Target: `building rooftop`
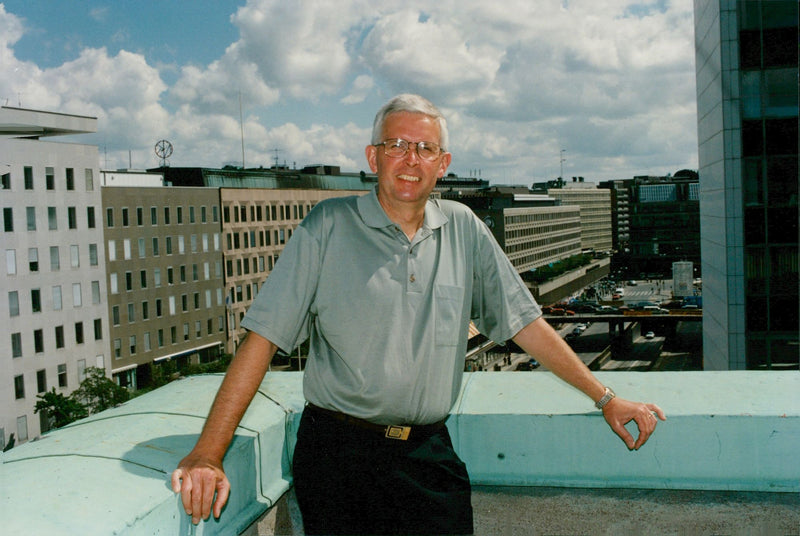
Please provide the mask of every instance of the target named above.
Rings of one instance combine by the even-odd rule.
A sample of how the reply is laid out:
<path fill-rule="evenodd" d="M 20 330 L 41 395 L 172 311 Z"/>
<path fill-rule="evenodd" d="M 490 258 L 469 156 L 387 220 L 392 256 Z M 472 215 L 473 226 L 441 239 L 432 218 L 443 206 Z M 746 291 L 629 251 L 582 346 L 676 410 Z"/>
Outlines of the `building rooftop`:
<path fill-rule="evenodd" d="M 643 449 L 630 453 L 584 396 L 546 372 L 465 373 L 461 395 L 447 423 L 457 450 L 467 464 L 474 486 L 476 534 L 797 534 L 800 529 L 800 464 L 796 463 L 800 436 L 800 375 L 796 372 L 597 372 L 598 377 L 626 398 L 653 400 L 669 415 Z M 222 375 L 189 377 L 8 451 L 0 457 L 0 512 L 5 534 L 303 534 L 291 491 L 290 455 L 303 402 L 301 372 L 269 372 L 241 423 L 224 463 L 234 490 L 220 521 L 206 521 L 193 529 L 169 486 L 169 473 L 194 444 Z"/>

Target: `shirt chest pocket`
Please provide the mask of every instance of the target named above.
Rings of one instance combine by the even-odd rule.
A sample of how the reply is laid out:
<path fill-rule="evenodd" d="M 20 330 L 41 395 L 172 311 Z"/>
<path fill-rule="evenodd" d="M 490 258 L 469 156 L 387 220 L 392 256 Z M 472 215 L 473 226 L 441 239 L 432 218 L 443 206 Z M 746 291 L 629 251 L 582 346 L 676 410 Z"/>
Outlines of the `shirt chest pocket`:
<path fill-rule="evenodd" d="M 460 335 L 463 331 L 464 326 L 461 325 L 464 299 L 464 289 L 461 287 L 445 285 L 434 285 L 434 305 L 435 343 L 440 346 L 456 346 L 459 342 Z"/>

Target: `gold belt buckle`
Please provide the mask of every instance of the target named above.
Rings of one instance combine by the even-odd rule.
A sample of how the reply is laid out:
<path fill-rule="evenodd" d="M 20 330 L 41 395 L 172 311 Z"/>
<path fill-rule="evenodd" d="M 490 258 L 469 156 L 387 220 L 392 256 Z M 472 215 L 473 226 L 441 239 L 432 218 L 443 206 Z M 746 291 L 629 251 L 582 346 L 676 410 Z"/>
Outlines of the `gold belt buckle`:
<path fill-rule="evenodd" d="M 390 425 L 386 427 L 385 436 L 387 438 L 406 441 L 410 435 L 411 427 L 409 426 L 402 426 Z"/>

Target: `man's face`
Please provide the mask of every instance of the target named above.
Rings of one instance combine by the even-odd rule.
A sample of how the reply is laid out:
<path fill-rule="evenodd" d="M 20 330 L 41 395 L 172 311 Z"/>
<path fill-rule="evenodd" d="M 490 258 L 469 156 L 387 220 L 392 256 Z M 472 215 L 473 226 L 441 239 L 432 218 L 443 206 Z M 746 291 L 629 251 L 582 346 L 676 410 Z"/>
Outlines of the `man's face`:
<path fill-rule="evenodd" d="M 439 144 L 440 136 L 438 123 L 430 117 L 420 113 L 399 112 L 389 115 L 385 121 L 381 140 L 397 138 L 411 142 L 408 152 L 403 157 L 390 157 L 385 154 L 383 145 L 366 147 L 366 156 L 372 171 L 378 175 L 378 198 L 386 210 L 399 210 L 403 207 L 419 208 L 424 206 L 439 177 L 443 177 L 451 160 L 450 153 L 442 153 L 433 161 L 423 160 L 416 151 L 416 142 L 431 142 Z"/>

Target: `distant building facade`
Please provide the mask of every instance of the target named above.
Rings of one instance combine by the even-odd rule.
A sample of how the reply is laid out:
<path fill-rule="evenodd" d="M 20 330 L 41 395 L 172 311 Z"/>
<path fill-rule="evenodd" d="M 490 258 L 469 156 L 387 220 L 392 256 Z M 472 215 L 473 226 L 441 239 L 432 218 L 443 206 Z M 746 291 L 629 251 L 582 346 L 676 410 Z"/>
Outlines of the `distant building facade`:
<path fill-rule="evenodd" d="M 798 274 L 798 6 L 797 0 L 742 1 L 728 0 L 694 1 L 697 90 L 703 292 L 704 304 L 703 335 L 704 368 L 708 370 L 800 368 Z"/>
<path fill-rule="evenodd" d="M 612 217 L 611 206 L 611 192 L 606 189 L 598 189 L 594 183 L 577 182 L 567 183 L 561 188 L 547 188 L 548 195 L 560 201 L 562 205 L 574 205 L 580 207 L 581 246 L 583 250 L 601 254 L 609 254 L 613 249 Z"/>
<path fill-rule="evenodd" d="M 5 446 L 13 433 L 17 443 L 33 439 L 50 428 L 47 415 L 34 413 L 37 396 L 53 389 L 67 397 L 84 380 L 86 367 L 102 367 L 109 375 L 105 262 L 97 147 L 73 143 L 55 143 L 44 139 L 48 136 L 96 132 L 96 118 L 4 107 L 0 107 L 0 162 L 2 218 L 0 245 L 5 261 L 0 294 L 1 329 L 0 340 L 0 447 Z"/>
<path fill-rule="evenodd" d="M 173 359 L 182 364 L 208 362 L 220 357 L 226 338 L 223 265 L 219 192 L 217 188 L 197 188 L 106 186 L 102 188 L 103 217 L 107 273 L 110 365 L 113 377 L 120 385 L 134 389 L 150 384 L 151 364 Z"/>

